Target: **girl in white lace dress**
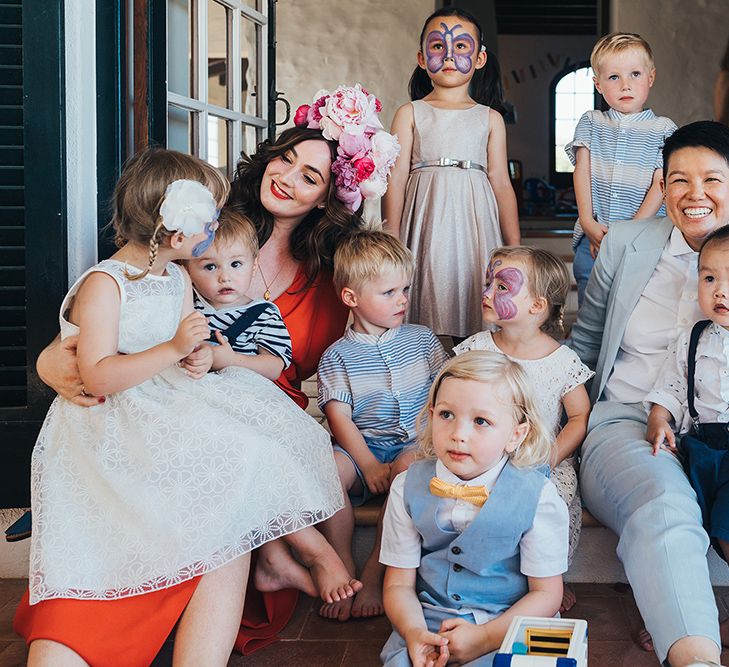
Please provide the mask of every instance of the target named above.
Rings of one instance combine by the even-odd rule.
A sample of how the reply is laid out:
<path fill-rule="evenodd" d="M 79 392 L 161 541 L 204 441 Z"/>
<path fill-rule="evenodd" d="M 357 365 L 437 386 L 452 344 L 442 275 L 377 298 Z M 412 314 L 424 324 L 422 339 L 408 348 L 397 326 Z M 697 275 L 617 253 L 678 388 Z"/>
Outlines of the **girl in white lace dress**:
<path fill-rule="evenodd" d="M 568 507 L 570 517 L 569 560 L 570 564 L 579 540 L 582 510 L 576 471 L 575 453 L 586 435 L 590 404 L 584 384 L 593 374 L 570 348 L 557 342 L 549 333 L 561 333 L 563 313 L 571 282 L 568 270 L 562 261 L 547 251 L 525 246 L 496 248 L 491 254 L 482 304 L 484 320 L 500 327 L 497 332 L 483 331 L 470 337 L 454 348 L 456 354 L 475 349 L 500 352 L 522 365 L 535 389 L 535 397 L 545 423 L 554 435 L 551 478 Z M 563 611 L 571 607 L 575 600 L 573 592 L 566 589 Z M 563 411 L 568 419 L 561 426 Z"/>
<path fill-rule="evenodd" d="M 228 195 L 228 184 L 215 169 L 191 156 L 158 149 L 139 153 L 125 169 L 115 191 L 114 229 L 124 245 L 114 256 L 90 269 L 72 286 L 61 307 L 61 337 L 78 334 L 78 364 L 86 393 L 107 397 L 99 406 L 84 409 L 59 396 L 52 404 L 33 452 L 31 476 L 33 521 L 29 584 L 31 609 L 69 597 L 69 602 L 110 601 L 157 592 L 204 574 L 180 626 L 206 622 L 211 655 L 229 655 L 240 620 L 250 551 L 273 539 L 299 531 L 298 547 L 311 545 L 312 563 L 302 554 L 326 602 L 353 595 L 356 586 L 314 525 L 342 509 L 343 501 L 328 433 L 270 381 L 251 370 L 234 368 L 207 374 L 213 359 L 205 316 L 193 310 L 190 278 L 174 261 L 199 256 L 213 240 L 219 207 Z M 86 634 L 109 632 L 110 628 L 95 628 L 92 611 Z M 84 655 L 84 649 L 61 637 L 55 640 Z"/>

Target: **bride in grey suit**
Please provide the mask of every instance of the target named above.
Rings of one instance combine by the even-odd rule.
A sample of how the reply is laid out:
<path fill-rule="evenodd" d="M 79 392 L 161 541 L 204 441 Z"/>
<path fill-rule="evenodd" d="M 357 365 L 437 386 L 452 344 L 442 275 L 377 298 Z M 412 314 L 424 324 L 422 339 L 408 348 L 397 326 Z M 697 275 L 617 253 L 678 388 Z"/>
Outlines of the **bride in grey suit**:
<path fill-rule="evenodd" d="M 647 416 L 642 403 L 653 384 L 667 349 L 681 329 L 702 318 L 697 303 L 697 252 L 707 234 L 729 222 L 729 128 L 716 122 L 702 121 L 683 126 L 667 139 L 664 149 L 663 189 L 668 217 L 616 223 L 604 239 L 572 335 L 571 346 L 596 374 L 591 385 L 591 399 L 594 403 L 587 436 L 582 449 L 581 488 L 588 510 L 619 536 L 617 553 L 623 564 L 659 659 L 675 667 L 684 667 L 698 658 L 719 663 L 721 641 L 718 614 L 705 557 L 709 544 L 694 493 L 678 460 L 666 450 L 654 457 L 645 436 Z M 729 638 L 729 626 L 721 631 L 725 643 Z"/>

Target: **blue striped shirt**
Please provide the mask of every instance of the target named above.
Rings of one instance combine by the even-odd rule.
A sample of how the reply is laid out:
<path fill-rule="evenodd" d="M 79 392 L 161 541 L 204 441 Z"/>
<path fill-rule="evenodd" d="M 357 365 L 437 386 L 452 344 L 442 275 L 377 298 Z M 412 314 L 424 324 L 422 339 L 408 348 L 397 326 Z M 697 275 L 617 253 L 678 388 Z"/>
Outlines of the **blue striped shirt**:
<path fill-rule="evenodd" d="M 219 331 L 225 335 L 227 329 L 233 325 L 251 306 L 264 303 L 266 307 L 244 331 L 240 333 L 236 339 L 228 341 L 235 352 L 248 355 L 254 355 L 259 353 L 259 348 L 282 359 L 284 363 L 284 368 L 288 368 L 292 361 L 292 346 L 289 333 L 278 308 L 274 303 L 261 300 L 255 300 L 245 306 L 238 306 L 216 310 L 195 291 L 194 296 L 194 308 L 199 311 L 207 318 L 211 331 Z"/>
<path fill-rule="evenodd" d="M 343 337 L 330 346 L 322 356 L 318 369 L 318 403 L 321 410 L 330 401 L 335 400 L 352 406 L 352 419 L 368 445 L 402 447 L 415 441 L 417 415 L 425 404 L 431 383 L 448 358 L 439 340 L 427 327 L 413 324 L 405 324 L 397 328 L 387 330 L 380 336 L 357 333 L 350 327 Z"/>
<path fill-rule="evenodd" d="M 651 185 L 655 170 L 663 167 L 662 149 L 666 138 L 678 127 L 667 117 L 657 117 L 650 108 L 634 114 L 623 114 L 611 108 L 606 111 L 592 110 L 585 112 L 578 123 L 573 141 L 564 147 L 572 163 L 576 163 L 577 148 L 586 147 L 590 152 L 591 186 L 593 216 L 596 221 L 607 226 L 616 221 L 633 219 L 644 200 Z M 573 241 L 574 248 L 584 234 L 579 219 L 575 226 Z M 657 215 L 666 215 L 663 205 Z"/>

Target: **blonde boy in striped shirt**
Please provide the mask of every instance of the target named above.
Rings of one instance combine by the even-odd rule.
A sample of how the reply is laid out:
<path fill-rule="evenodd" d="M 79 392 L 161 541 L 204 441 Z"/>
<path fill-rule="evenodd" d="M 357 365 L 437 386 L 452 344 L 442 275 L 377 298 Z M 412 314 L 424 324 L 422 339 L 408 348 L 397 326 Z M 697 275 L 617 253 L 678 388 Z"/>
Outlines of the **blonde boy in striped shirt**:
<path fill-rule="evenodd" d="M 663 165 L 662 150 L 665 139 L 675 131 L 676 125 L 669 118 L 656 116 L 651 109 L 643 109 L 655 79 L 655 70 L 651 48 L 643 38 L 634 33 L 614 33 L 601 38 L 593 49 L 590 60 L 594 75 L 594 85 L 610 107 L 607 111 L 591 110 L 583 114 L 576 128 L 573 141 L 564 147 L 575 168 L 574 185 L 578 214 L 573 241 L 575 256 L 573 269 L 578 288 L 578 301 L 581 306 L 588 280 L 601 242 L 611 223 L 621 220 L 648 218 L 662 213 L 661 169 Z"/>
<path fill-rule="evenodd" d="M 404 323 L 414 262 L 412 254 L 398 239 L 384 232 L 364 231 L 355 234 L 338 246 L 334 259 L 334 284 L 342 300 L 351 310 L 353 323 L 344 336 L 324 352 L 318 368 L 318 403 L 327 418 L 335 443 L 335 457 L 345 496 L 345 508 L 322 525 L 322 531 L 352 573 L 355 569 L 351 546 L 354 524 L 352 505 L 361 504 L 371 497 L 387 493 L 392 480 L 412 462 L 414 454 L 410 446 L 415 444 L 417 416 L 425 404 L 430 384 L 449 357 L 433 332 L 423 326 Z M 340 621 L 383 614 L 382 581 L 385 568 L 379 562 L 382 515 L 379 518 L 376 544 L 362 571 L 363 589 L 351 600 L 321 606 L 320 615 Z"/>

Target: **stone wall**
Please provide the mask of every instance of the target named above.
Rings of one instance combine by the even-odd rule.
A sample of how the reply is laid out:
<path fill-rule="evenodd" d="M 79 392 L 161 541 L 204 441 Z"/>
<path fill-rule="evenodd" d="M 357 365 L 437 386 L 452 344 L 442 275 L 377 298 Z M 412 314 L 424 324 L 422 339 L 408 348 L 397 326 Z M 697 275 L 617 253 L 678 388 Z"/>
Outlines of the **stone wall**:
<path fill-rule="evenodd" d="M 417 43 L 423 21 L 434 9 L 434 0 L 369 0 L 362 2 L 328 0 L 281 0 L 277 5 L 277 87 L 291 103 L 293 112 L 298 105 L 311 102 L 313 96 L 320 88 L 332 90 L 340 83 L 353 84 L 358 82 L 379 97 L 383 104 L 382 120 L 387 129 L 398 106 L 408 101 L 407 84 L 416 63 Z M 283 111 L 279 108 L 279 119 Z"/>
<path fill-rule="evenodd" d="M 537 177 L 549 181 L 550 127 L 550 87 L 553 80 L 563 68 L 567 57 L 572 64 L 588 60 L 595 40 L 594 36 L 552 35 L 503 35 L 498 38 L 499 55 L 502 77 L 506 81 L 505 98 L 516 107 L 517 124 L 507 125 L 508 157 L 522 161 L 524 178 Z M 517 84 L 511 71 L 523 74 L 523 78 Z M 535 76 L 531 75 L 530 64 L 534 69 Z"/>
<path fill-rule="evenodd" d="M 638 32 L 649 42 L 653 50 L 657 73 L 657 77 L 648 102 L 657 114 L 669 116 L 679 126 L 692 121 L 712 118 L 712 98 L 713 84 L 729 35 L 727 20 L 729 13 L 729 3 L 716 0 L 611 0 L 611 30 Z"/>

